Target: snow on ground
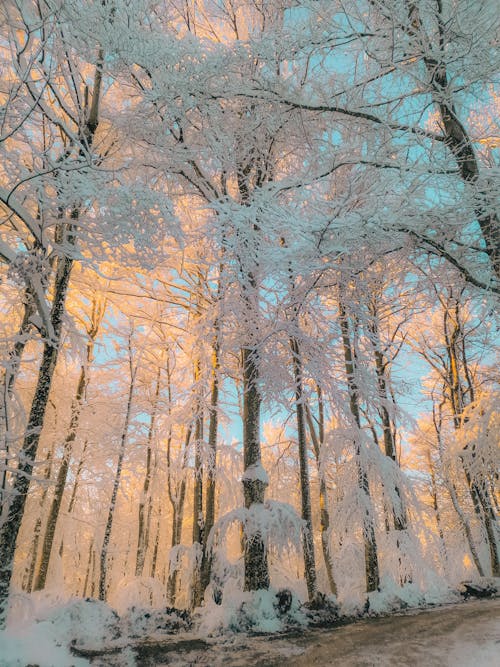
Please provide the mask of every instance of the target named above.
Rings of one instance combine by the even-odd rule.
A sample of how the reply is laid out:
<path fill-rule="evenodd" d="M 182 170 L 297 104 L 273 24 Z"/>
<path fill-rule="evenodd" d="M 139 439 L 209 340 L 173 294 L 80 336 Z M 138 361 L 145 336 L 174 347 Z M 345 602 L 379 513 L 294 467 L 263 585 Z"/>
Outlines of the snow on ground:
<path fill-rule="evenodd" d="M 40 625 L 29 626 L 7 633 L 0 633 L 0 667 L 25 667 L 29 665 L 36 665 L 42 667 L 83 667 L 90 664 L 88 660 L 81 658 L 75 659 L 69 652 L 67 647 L 58 645 L 57 640 Z"/>
<path fill-rule="evenodd" d="M 134 609 L 120 618 L 109 606 L 94 600 L 72 600 L 65 602 L 38 594 L 34 596 L 18 596 L 7 631 L 0 633 L 0 667 L 25 667 L 32 664 L 41 667 L 147 667 L 203 665 L 214 667 L 271 667 L 285 664 L 289 667 L 308 667 L 327 665 L 342 667 L 439 667 L 493 667 L 500 664 L 500 598 L 457 603 L 431 610 L 412 610 L 388 617 L 368 618 L 336 628 L 309 630 L 298 622 L 292 632 L 256 635 L 220 630 L 228 623 L 238 630 L 238 620 L 254 625 L 254 631 L 280 630 L 273 619 L 273 606 L 269 596 L 257 596 L 252 600 L 245 598 L 242 614 L 236 606 L 219 608 L 210 628 L 205 614 L 196 619 L 192 631 L 170 612 Z M 69 649 L 70 643 L 80 652 L 80 656 L 73 655 Z M 216 607 L 206 610 L 208 615 L 215 615 Z"/>
<path fill-rule="evenodd" d="M 36 665 L 40 667 L 82 667 L 89 664 L 87 660 L 73 656 L 69 650 L 70 643 L 76 646 L 92 642 L 94 646 L 103 647 L 120 636 L 119 616 L 105 603 L 94 600 L 72 599 L 64 601 L 55 594 L 40 592 L 32 595 L 20 594 L 13 595 L 7 630 L 0 633 L 0 667 L 26 667 L 26 665 Z"/>

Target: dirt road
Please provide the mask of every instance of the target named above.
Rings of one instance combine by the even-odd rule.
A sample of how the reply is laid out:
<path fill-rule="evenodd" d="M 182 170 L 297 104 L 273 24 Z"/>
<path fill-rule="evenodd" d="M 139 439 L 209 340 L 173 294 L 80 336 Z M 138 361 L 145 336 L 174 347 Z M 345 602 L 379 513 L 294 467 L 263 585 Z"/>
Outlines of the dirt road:
<path fill-rule="evenodd" d="M 319 631 L 311 633 L 300 657 L 285 661 L 288 667 L 434 667 L 500 667 L 500 599 L 484 600 L 406 615 L 364 621 L 329 631 Z"/>
<path fill-rule="evenodd" d="M 194 667 L 202 665 L 212 667 L 456 667 L 500 667 L 500 598 L 496 598 L 451 605 L 431 610 L 409 612 L 384 618 L 373 618 L 330 629 L 300 631 L 287 635 L 248 636 L 237 635 L 232 638 L 205 640 L 190 638 L 141 644 L 114 655 L 96 656 L 91 661 L 92 667 Z"/>

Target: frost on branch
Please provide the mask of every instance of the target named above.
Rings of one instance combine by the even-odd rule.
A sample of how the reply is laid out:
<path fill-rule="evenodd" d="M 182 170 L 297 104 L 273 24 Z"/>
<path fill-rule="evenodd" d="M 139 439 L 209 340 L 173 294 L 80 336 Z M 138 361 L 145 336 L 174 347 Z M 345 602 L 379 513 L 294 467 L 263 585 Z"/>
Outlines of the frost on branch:
<path fill-rule="evenodd" d="M 242 525 L 246 538 L 251 540 L 254 535 L 260 534 L 266 544 L 272 543 L 280 549 L 290 545 L 299 546 L 303 522 L 293 507 L 287 503 L 268 500 L 263 503 L 253 503 L 250 508 L 238 508 L 221 517 L 214 527 L 214 531 L 211 540 L 211 545 L 223 543 L 227 532 L 233 524 L 238 523 Z"/>
<path fill-rule="evenodd" d="M 24 286 L 30 283 L 34 276 L 38 276 L 43 287 L 46 288 L 50 270 L 48 263 L 45 257 L 33 251 L 29 252 L 18 252 L 14 260 L 10 263 L 7 275 L 14 282 L 20 286 Z"/>
<path fill-rule="evenodd" d="M 208 547 L 215 555 L 214 571 L 216 576 L 216 587 L 218 596 L 225 594 L 225 588 L 230 581 L 242 581 L 243 574 L 243 564 L 240 558 L 232 564 L 225 554 L 224 548 L 228 543 L 230 528 L 241 526 L 246 539 L 251 540 L 254 536 L 258 535 L 267 548 L 274 548 L 279 555 L 290 549 L 299 552 L 303 522 L 293 507 L 286 503 L 268 500 L 263 504 L 255 503 L 248 509 L 242 507 L 234 510 L 221 517 L 215 525 L 208 540 Z"/>

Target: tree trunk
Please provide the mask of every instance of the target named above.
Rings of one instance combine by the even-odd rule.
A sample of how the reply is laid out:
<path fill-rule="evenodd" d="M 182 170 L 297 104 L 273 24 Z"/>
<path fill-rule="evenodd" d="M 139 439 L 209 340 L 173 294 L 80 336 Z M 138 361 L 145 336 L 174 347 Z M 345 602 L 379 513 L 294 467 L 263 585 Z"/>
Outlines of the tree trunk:
<path fill-rule="evenodd" d="M 88 381 L 88 367 L 92 359 L 93 354 L 94 340 L 90 339 L 87 345 L 86 362 L 82 365 L 74 401 L 72 405 L 69 429 L 64 443 L 63 456 L 58 473 L 53 497 L 47 521 L 40 564 L 34 587 L 35 591 L 41 590 L 45 587 L 53 542 L 67 478 L 72 451 L 78 428 L 82 406 Z"/>
<path fill-rule="evenodd" d="M 46 340 L 25 435 L 19 456 L 19 460 L 13 487 L 13 497 L 0 530 L 0 630 L 5 626 L 7 611 L 9 589 L 12 576 L 16 544 L 24 512 L 29 485 L 34 466 L 52 380 L 57 361 L 61 337 L 64 311 L 70 276 L 74 261 L 72 256 L 61 253 L 58 258 L 50 318 L 53 338 Z M 92 101 L 84 122 L 78 133 L 80 144 L 80 153 L 89 151 L 99 124 L 99 108 L 101 92 L 103 53 L 100 48 L 95 71 Z M 61 248 L 65 245 L 72 248 L 76 245 L 75 225 L 61 223 L 60 227 L 62 239 Z M 79 213 L 78 207 L 74 205 L 71 215 L 73 221 L 77 220 Z"/>
<path fill-rule="evenodd" d="M 94 552 L 94 544 L 93 539 L 90 543 L 89 548 L 88 558 L 85 577 L 82 595 L 84 598 L 88 596 L 87 595 L 88 586 L 91 574 L 92 561 Z"/>
<path fill-rule="evenodd" d="M 481 564 L 474 542 L 470 525 L 460 506 L 455 486 L 451 480 L 447 480 L 447 486 L 453 506 L 458 516 L 464 533 L 466 537 L 473 560 L 478 572 L 481 577 L 485 576 L 484 570 Z"/>
<path fill-rule="evenodd" d="M 443 404 L 446 399 L 443 398 L 443 402 L 439 406 L 438 416 L 436 413 L 436 408 L 433 406 L 433 422 L 437 438 L 439 455 L 445 484 L 450 496 L 453 506 L 458 517 L 464 534 L 467 541 L 472 558 L 475 565 L 480 576 L 484 576 L 484 572 L 475 546 L 469 522 L 466 517 L 460 506 L 455 486 L 449 477 L 445 468 L 443 459 L 444 449 L 441 434 L 441 412 Z"/>
<path fill-rule="evenodd" d="M 192 423 L 187 428 L 182 459 L 181 479 L 180 484 L 176 484 L 175 493 L 173 488 L 171 476 L 171 437 L 169 437 L 167 445 L 167 462 L 168 468 L 167 487 L 173 515 L 172 526 L 171 549 L 181 544 L 185 500 L 186 492 L 186 476 L 185 472 L 187 467 L 189 447 L 192 434 Z M 167 596 L 171 604 L 175 606 L 175 602 L 177 591 L 177 569 L 170 569 L 167 581 Z"/>
<path fill-rule="evenodd" d="M 131 342 L 129 338 L 129 354 L 130 380 L 125 419 L 121 437 L 117 463 L 112 492 L 101 551 L 100 558 L 99 600 L 106 601 L 107 586 L 108 552 L 118 491 L 120 483 L 123 462 L 128 435 L 136 373 L 137 367 L 133 369 Z"/>
<path fill-rule="evenodd" d="M 73 261 L 70 257 L 60 256 L 58 262 L 51 316 L 54 339 L 45 343 L 36 386 L 25 435 L 19 456 L 18 466 L 13 485 L 13 496 L 5 520 L 0 528 L 0 629 L 5 625 L 9 588 L 13 570 L 15 547 L 23 516 L 30 481 L 34 466 L 53 376 L 58 356 L 66 297 Z"/>
<path fill-rule="evenodd" d="M 482 485 L 473 480 L 468 470 L 464 469 L 468 486 L 471 495 L 478 507 L 479 511 L 478 515 L 481 520 L 485 533 L 490 555 L 491 572 L 491 576 L 496 577 L 500 577 L 500 564 L 495 511 L 487 488 L 485 483 Z"/>
<path fill-rule="evenodd" d="M 193 529 L 192 538 L 193 544 L 201 544 L 203 540 L 204 519 L 203 512 L 203 470 L 202 445 L 204 433 L 203 412 L 201 401 L 197 401 L 197 414 L 195 418 L 195 450 L 194 473 L 193 504 Z M 199 383 L 201 373 L 199 360 L 196 364 L 195 381 Z"/>
<path fill-rule="evenodd" d="M 374 301 L 370 304 L 370 309 L 371 319 L 369 324 L 370 340 L 373 348 L 378 391 L 381 403 L 378 409 L 382 425 L 384 448 L 385 455 L 389 458 L 399 467 L 397 456 L 395 431 L 395 427 L 387 406 L 390 400 L 387 385 L 387 375 L 388 361 L 383 355 L 377 319 L 377 308 Z M 394 530 L 399 531 L 406 530 L 408 524 L 406 510 L 399 487 L 396 483 L 393 490 L 398 499 L 398 506 L 392 508 Z"/>
<path fill-rule="evenodd" d="M 371 318 L 369 324 L 370 339 L 374 355 L 378 391 L 380 402 L 378 409 L 382 425 L 384 448 L 385 455 L 393 461 L 399 469 L 396 446 L 396 428 L 387 406 L 389 402 L 388 381 L 388 370 L 389 362 L 383 355 L 378 323 L 377 303 L 373 299 L 369 305 Z M 408 525 L 407 512 L 399 486 L 396 482 L 393 487 L 397 502 L 392 501 L 392 523 L 396 532 L 407 531 Z M 402 559 L 400 547 L 400 536 L 396 537 L 396 546 L 398 550 L 399 574 L 400 586 L 411 582 L 411 577 L 402 571 Z"/>
<path fill-rule="evenodd" d="M 435 467 L 432 461 L 430 451 L 427 451 L 427 458 L 431 481 L 431 492 L 432 504 L 440 541 L 442 554 L 445 562 L 448 560 L 445 540 L 442 525 L 441 514 L 439 508 L 437 487 L 436 478 Z"/>
<path fill-rule="evenodd" d="M 30 321 L 35 311 L 34 305 L 30 290 L 26 287 L 24 301 L 23 318 L 15 338 L 14 347 L 9 351 L 7 364 L 1 376 L 0 387 L 0 442 L 4 442 L 0 449 L 4 449 L 4 459 L 5 463 L 0 488 L 0 514 L 2 513 L 7 497 L 7 488 L 8 478 L 7 471 L 11 457 L 9 436 L 10 428 L 9 410 L 10 402 L 25 346 L 28 340 L 32 326 Z"/>
<path fill-rule="evenodd" d="M 264 502 L 267 480 L 263 479 L 264 475 L 255 475 L 253 471 L 263 471 L 261 460 L 260 425 L 261 396 L 258 384 L 260 359 L 259 352 L 259 285 L 257 277 L 258 265 L 258 226 L 255 220 L 245 231 L 243 239 L 243 253 L 238 256 L 238 261 L 242 278 L 242 300 L 245 310 L 245 320 L 242 334 L 244 342 L 241 348 L 241 359 L 243 386 L 243 445 L 244 473 L 242 479 L 245 506 L 247 510 L 259 511 Z M 246 525 L 244 531 L 244 591 L 268 590 L 270 583 L 268 561 L 267 546 L 260 531 Z M 237 180 L 241 204 L 245 207 L 250 206 L 250 187 L 249 176 L 255 164 L 252 157 L 247 164 L 238 165 Z M 262 177 L 261 173 L 257 179 Z"/>
<path fill-rule="evenodd" d="M 43 477 L 45 483 L 40 501 L 40 513 L 35 524 L 31 546 L 29 551 L 30 555 L 30 563 L 26 573 L 27 574 L 26 583 L 23 589 L 30 594 L 33 589 L 33 584 L 36 568 L 38 553 L 39 543 L 42 530 L 42 518 L 44 515 L 44 511 L 49 489 L 49 482 L 52 473 L 53 453 L 53 449 L 47 453 L 47 463 Z"/>
<path fill-rule="evenodd" d="M 157 565 L 158 555 L 160 539 L 161 515 L 161 507 L 158 507 L 158 516 L 157 518 L 155 535 L 153 552 L 151 560 L 151 565 L 150 576 L 153 580 L 155 578 Z"/>
<path fill-rule="evenodd" d="M 468 367 L 468 361 L 465 350 L 463 325 L 461 319 L 459 301 L 450 293 L 450 299 L 455 303 L 452 309 L 448 303 L 445 307 L 443 317 L 443 325 L 448 359 L 447 380 L 455 430 L 459 431 L 467 419 L 463 417 L 467 400 L 474 400 L 474 389 Z M 464 455 L 461 459 L 463 466 L 468 488 L 476 515 L 481 523 L 490 554 L 492 576 L 500 576 L 500 558 L 497 538 L 496 517 L 486 485 L 480 485 L 470 473 Z M 475 452 L 473 447 L 471 454 L 473 463 L 475 458 Z M 463 451 L 469 450 L 467 445 Z"/>
<path fill-rule="evenodd" d="M 157 373 L 154 397 L 150 418 L 147 441 L 146 473 L 145 475 L 138 513 L 138 539 L 136 556 L 135 577 L 142 577 L 148 543 L 150 529 L 151 509 L 151 503 L 150 488 L 152 473 L 152 444 L 159 398 L 160 388 L 160 378 L 161 370 L 159 366 Z"/>
<path fill-rule="evenodd" d="M 290 341 L 295 387 L 295 401 L 299 456 L 301 499 L 301 515 L 305 525 L 303 529 L 303 549 L 306 583 L 309 603 L 314 603 L 318 597 L 313 532 L 310 491 L 307 444 L 306 440 L 304 407 L 303 378 L 302 359 L 298 340 L 292 337 Z"/>
<path fill-rule="evenodd" d="M 445 144 L 455 158 L 463 182 L 475 184 L 479 181 L 480 176 L 479 165 L 471 139 L 459 118 L 449 88 L 448 74 L 444 56 L 445 41 L 443 20 L 439 10 L 436 17 L 439 25 L 439 41 L 436 45 L 428 43 L 417 3 L 412 0 L 408 0 L 407 5 L 411 24 L 410 31 L 424 46 L 425 52 L 423 59 L 429 78 L 429 88 L 435 105 L 439 111 L 445 136 Z M 489 256 L 496 278 L 500 280 L 500 225 L 493 201 L 485 201 L 484 193 L 478 193 L 478 202 L 475 208 L 475 214 L 482 233 L 485 245 L 485 252 Z"/>
<path fill-rule="evenodd" d="M 258 511 L 258 506 L 263 504 L 267 482 L 261 479 L 257 479 L 251 474 L 247 476 L 247 471 L 261 468 L 260 429 L 260 411 L 261 401 L 260 392 L 257 384 L 259 375 L 258 366 L 258 350 L 253 347 L 244 347 L 241 351 L 243 371 L 243 433 L 244 467 L 243 485 L 245 506 L 248 510 L 253 509 Z M 253 530 L 251 532 L 245 531 L 244 540 L 244 591 L 255 591 L 261 589 L 268 589 L 270 585 L 267 552 L 267 547 L 260 532 Z"/>
<path fill-rule="evenodd" d="M 67 513 L 71 514 L 73 510 L 76 501 L 76 497 L 78 489 L 80 478 L 83 466 L 85 460 L 85 456 L 88 445 L 88 440 L 85 440 L 82 450 L 80 458 L 75 475 L 74 482 L 68 507 Z"/>
<path fill-rule="evenodd" d="M 207 482 L 205 520 L 203 540 L 203 550 L 201 568 L 201 580 L 200 590 L 202 599 L 206 589 L 210 582 L 212 563 L 212 554 L 208 547 L 208 541 L 215 522 L 216 471 L 217 457 L 218 408 L 219 386 L 219 325 L 217 320 L 214 325 L 215 331 L 215 337 L 212 349 L 212 381 L 209 414 L 208 443 Z"/>
<path fill-rule="evenodd" d="M 359 393 L 355 377 L 355 358 L 351 341 L 349 322 L 346 314 L 344 302 L 339 289 L 339 316 L 342 338 L 349 397 L 350 411 L 354 421 L 354 425 L 358 432 L 355 437 L 355 455 L 357 470 L 357 477 L 358 487 L 362 496 L 364 508 L 363 528 L 364 542 L 366 591 L 371 592 L 377 590 L 379 586 L 379 569 L 377 549 L 368 476 L 362 458 L 359 438 L 361 425 L 359 403 Z"/>
<path fill-rule="evenodd" d="M 330 550 L 330 519 L 328 507 L 328 496 L 325 477 L 321 468 L 321 450 L 324 443 L 324 410 L 321 389 L 318 384 L 317 389 L 319 407 L 318 434 L 316 431 L 309 406 L 306 403 L 306 417 L 315 455 L 317 466 L 319 479 L 320 525 L 322 552 L 330 591 L 333 595 L 337 595 L 337 588 L 333 573 L 333 563 Z"/>
<path fill-rule="evenodd" d="M 493 577 L 500 577 L 500 562 L 498 536 L 498 531 L 497 520 L 494 508 L 486 486 L 478 489 L 479 498 L 482 506 L 486 532 L 487 533 L 490 555 L 491 571 Z"/>
<path fill-rule="evenodd" d="M 203 408 L 202 402 L 199 397 L 197 404 L 195 422 L 195 449 L 194 472 L 193 499 L 193 517 L 192 540 L 193 547 L 202 550 L 204 541 L 203 489 L 203 462 L 202 451 L 204 423 Z M 192 575 L 191 600 L 191 607 L 194 608 L 200 605 L 202 596 L 201 585 L 201 558 L 198 553 L 195 559 Z M 195 374 L 196 392 L 200 395 L 201 364 L 198 359 L 195 365 Z"/>
<path fill-rule="evenodd" d="M 85 440 L 83 446 L 79 462 L 75 473 L 75 477 L 68 506 L 67 513 L 68 517 L 72 513 L 76 501 L 76 497 L 79 485 L 80 478 L 83 466 L 85 460 L 85 456 L 88 445 L 88 440 Z M 62 559 L 63 547 L 64 547 L 63 540 L 65 538 L 61 538 L 61 541 L 59 549 L 59 555 Z"/>

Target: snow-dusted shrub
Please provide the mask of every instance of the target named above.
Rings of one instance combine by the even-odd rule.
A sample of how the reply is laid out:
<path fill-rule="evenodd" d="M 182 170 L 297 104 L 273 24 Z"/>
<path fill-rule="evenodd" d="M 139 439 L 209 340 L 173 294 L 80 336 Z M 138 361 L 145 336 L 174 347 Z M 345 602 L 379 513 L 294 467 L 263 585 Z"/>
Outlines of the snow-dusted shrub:
<path fill-rule="evenodd" d="M 366 606 L 366 611 L 371 614 L 377 615 L 400 611 L 409 607 L 417 607 L 425 604 L 425 598 L 416 586 L 410 584 L 398 589 L 395 587 L 372 592 L 368 594 L 368 602 Z"/>
<path fill-rule="evenodd" d="M 225 591 L 222 605 L 216 605 L 213 601 L 209 601 L 201 611 L 199 629 L 201 634 L 207 636 L 244 632 L 249 633 L 272 633 L 282 631 L 289 627 L 306 626 L 307 620 L 298 598 L 290 592 L 289 604 L 283 606 L 280 597 L 280 593 L 273 589 L 250 592 L 242 592 L 235 589 L 230 592 Z"/>
<path fill-rule="evenodd" d="M 306 604 L 302 606 L 302 610 L 307 620 L 307 625 L 310 627 L 320 627 L 332 625 L 340 618 L 340 608 L 337 602 L 336 597 L 332 595 L 326 596 L 319 594 L 315 604 L 311 605 Z"/>
<path fill-rule="evenodd" d="M 171 607 L 167 607 L 162 609 L 146 609 L 139 607 L 130 607 L 122 618 L 122 626 L 124 634 L 128 637 L 133 638 L 141 638 L 148 637 L 160 634 L 172 634 L 181 631 L 186 631 L 190 629 L 192 623 L 189 611 L 176 609 Z"/>

